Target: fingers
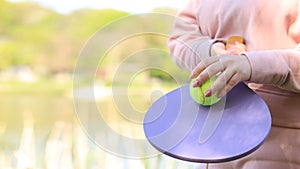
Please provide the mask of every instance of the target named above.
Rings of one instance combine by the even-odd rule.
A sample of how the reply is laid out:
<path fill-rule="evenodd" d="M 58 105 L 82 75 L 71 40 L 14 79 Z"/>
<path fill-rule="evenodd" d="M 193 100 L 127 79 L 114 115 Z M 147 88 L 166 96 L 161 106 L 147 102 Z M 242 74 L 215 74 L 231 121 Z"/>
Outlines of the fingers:
<path fill-rule="evenodd" d="M 243 57 L 232 57 L 227 59 L 226 58 L 224 62 L 221 63 L 224 65 L 224 71 L 219 75 L 217 79 L 208 90 L 206 93 L 209 94 L 205 97 L 208 97 L 217 92 L 217 97 L 221 98 L 222 97 L 235 86 L 240 82 L 249 79 L 251 72 L 250 64 L 247 60 L 245 56 L 241 56 Z"/>
<path fill-rule="evenodd" d="M 219 56 L 215 56 L 204 60 L 197 65 L 193 70 L 190 75 L 191 80 L 192 79 L 198 77 L 200 73 L 212 64 L 216 62 L 218 62 L 219 58 Z"/>
<path fill-rule="evenodd" d="M 238 55 L 241 53 L 246 51 L 246 46 L 244 44 L 237 42 L 234 43 L 236 44 L 231 44 L 227 45 L 230 47 L 226 50 L 227 54 Z"/>
<path fill-rule="evenodd" d="M 207 97 L 211 96 L 212 94 L 217 92 L 220 91 L 221 91 L 229 85 L 227 84 L 231 84 L 231 82 L 229 80 L 235 73 L 234 69 L 229 68 L 225 68 L 225 70 L 223 72 L 219 73 L 218 78 L 216 80 L 210 87 L 206 92 L 205 95 Z"/>
<path fill-rule="evenodd" d="M 233 70 L 229 70 L 222 73 L 208 90 L 206 93 L 210 93 L 211 95 L 207 95 L 206 97 L 208 97 L 217 92 L 217 97 L 220 98 L 222 97 L 236 85 L 241 81 L 240 78 L 237 73 L 236 74 Z"/>
<path fill-rule="evenodd" d="M 236 75 L 234 75 L 229 82 L 231 83 L 227 83 L 227 85 L 221 89 L 219 91 L 217 95 L 218 98 L 220 98 L 226 95 L 226 93 L 230 91 L 233 87 L 237 85 L 240 81 L 239 77 Z"/>
<path fill-rule="evenodd" d="M 213 63 L 206 67 L 195 79 L 195 84 L 194 82 L 193 87 L 196 87 L 208 80 L 208 79 L 214 75 L 215 75 L 224 70 L 224 68 L 221 62 L 217 61 Z"/>
<path fill-rule="evenodd" d="M 226 53 L 225 44 L 221 42 L 217 42 L 213 44 L 211 48 L 211 56 L 219 55 L 220 54 L 224 54 Z"/>
<path fill-rule="evenodd" d="M 251 69 L 250 64 L 246 56 L 237 57 L 230 55 L 226 55 L 222 56 L 216 56 L 205 60 L 198 65 L 193 71 L 190 78 L 195 78 L 194 82 L 193 87 L 198 87 L 207 80 L 214 75 L 218 75 L 216 80 L 205 93 L 205 96 L 208 97 L 217 92 L 217 97 L 222 97 L 229 91 L 237 84 L 242 81 L 249 79 L 251 74 Z"/>

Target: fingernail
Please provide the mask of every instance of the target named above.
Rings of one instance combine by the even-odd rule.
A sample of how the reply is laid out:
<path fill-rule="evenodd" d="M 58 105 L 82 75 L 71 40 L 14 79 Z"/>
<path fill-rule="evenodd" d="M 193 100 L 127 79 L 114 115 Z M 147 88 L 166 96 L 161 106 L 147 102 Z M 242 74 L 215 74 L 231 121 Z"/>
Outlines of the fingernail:
<path fill-rule="evenodd" d="M 195 87 L 199 86 L 199 82 L 195 80 L 192 86 Z"/>
<path fill-rule="evenodd" d="M 194 73 L 193 72 L 191 73 L 189 78 L 191 79 L 194 78 Z"/>
<path fill-rule="evenodd" d="M 204 95 L 206 96 L 204 97 L 210 97 L 212 94 L 211 90 L 207 90 Z"/>
<path fill-rule="evenodd" d="M 217 96 L 217 98 L 222 98 L 223 96 L 222 92 L 221 94 L 220 92 Z"/>

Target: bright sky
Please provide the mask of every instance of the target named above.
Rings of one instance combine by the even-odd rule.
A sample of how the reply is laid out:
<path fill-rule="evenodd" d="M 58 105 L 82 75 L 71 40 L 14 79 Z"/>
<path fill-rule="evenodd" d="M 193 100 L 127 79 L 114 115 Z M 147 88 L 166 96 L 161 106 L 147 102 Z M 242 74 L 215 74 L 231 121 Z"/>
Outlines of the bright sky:
<path fill-rule="evenodd" d="M 63 13 L 68 13 L 74 10 L 81 8 L 87 8 L 85 7 L 92 8 L 100 9 L 107 8 L 111 8 L 126 11 L 132 13 L 140 13 L 149 12 L 151 9 L 159 7 L 170 7 L 178 9 L 182 8 L 187 2 L 187 0 L 10 0 L 8 1 L 14 2 L 27 1 L 31 2 L 35 2 L 42 5 L 55 10 L 58 12 Z"/>

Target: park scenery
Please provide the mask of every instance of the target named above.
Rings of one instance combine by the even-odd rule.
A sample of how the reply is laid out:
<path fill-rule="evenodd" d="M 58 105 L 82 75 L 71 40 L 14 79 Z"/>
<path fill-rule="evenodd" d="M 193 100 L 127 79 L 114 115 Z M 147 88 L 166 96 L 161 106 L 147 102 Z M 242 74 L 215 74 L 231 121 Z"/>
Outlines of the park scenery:
<path fill-rule="evenodd" d="M 165 8 L 156 8 L 148 13 L 137 14 L 111 9 L 94 9 L 84 8 L 64 14 L 37 4 L 32 1 L 16 2 L 0 0 L 0 168 L 5 169 L 178 169 L 189 169 L 196 168 L 197 164 L 180 161 L 166 156 L 156 151 L 149 145 L 143 131 L 143 117 L 151 104 L 161 96 L 182 85 L 188 83 L 188 73 L 178 68 L 171 59 L 167 45 L 168 38 L 177 9 Z M 142 140 L 142 144 L 133 145 L 135 140 Z"/>

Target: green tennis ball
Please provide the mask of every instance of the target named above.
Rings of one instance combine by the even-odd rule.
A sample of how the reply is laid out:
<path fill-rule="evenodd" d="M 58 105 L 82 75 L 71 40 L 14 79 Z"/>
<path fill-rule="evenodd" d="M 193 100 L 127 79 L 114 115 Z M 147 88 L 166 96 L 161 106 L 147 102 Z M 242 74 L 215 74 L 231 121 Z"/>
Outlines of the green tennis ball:
<path fill-rule="evenodd" d="M 216 79 L 217 77 L 215 76 L 213 76 L 205 82 L 199 87 L 193 87 L 193 82 L 194 84 L 195 79 L 192 80 L 190 84 L 190 94 L 194 101 L 204 106 L 209 106 L 214 104 L 218 102 L 222 98 L 218 98 L 216 93 L 209 97 L 205 97 L 204 95 L 205 93 Z"/>

